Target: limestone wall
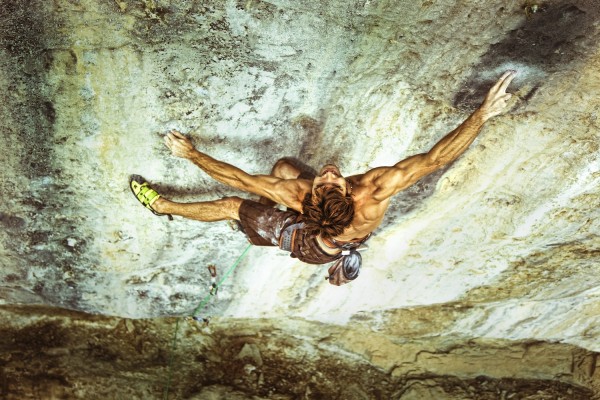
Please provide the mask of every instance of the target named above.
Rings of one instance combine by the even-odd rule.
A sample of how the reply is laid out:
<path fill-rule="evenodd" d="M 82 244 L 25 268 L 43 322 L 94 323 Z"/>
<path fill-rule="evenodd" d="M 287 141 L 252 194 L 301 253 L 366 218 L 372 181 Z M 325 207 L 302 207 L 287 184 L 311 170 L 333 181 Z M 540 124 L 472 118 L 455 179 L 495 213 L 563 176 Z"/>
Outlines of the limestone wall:
<path fill-rule="evenodd" d="M 161 142 L 168 129 L 182 130 L 202 151 L 253 173 L 268 173 L 277 158 L 288 155 L 314 167 L 334 161 L 347 176 L 424 152 L 467 117 L 502 70 L 516 69 L 519 73 L 509 89 L 516 95 L 508 113 L 489 122 L 471 148 L 451 166 L 422 180 L 395 198 L 385 220 L 369 243 L 360 279 L 342 288 L 326 284 L 326 268 L 299 263 L 275 248 L 251 248 L 201 315 L 223 318 L 294 318 L 350 329 L 361 320 L 371 328 L 413 338 L 450 336 L 462 340 L 536 341 L 567 344 L 591 351 L 599 351 L 599 198 L 600 168 L 598 123 L 600 78 L 599 25 L 600 6 L 592 0 L 548 1 L 533 9 L 519 1 L 436 1 L 400 2 L 388 0 L 312 1 L 245 1 L 69 0 L 19 2 L 0 0 L 0 110 L 3 150 L 0 154 L 2 203 L 0 213 L 0 302 L 4 304 L 41 304 L 99 314 L 135 318 L 190 315 L 208 292 L 210 281 L 207 265 L 216 264 L 220 280 L 246 249 L 245 237 L 223 222 L 211 224 L 154 217 L 134 200 L 126 183 L 133 172 L 147 177 L 164 196 L 181 201 L 200 201 L 241 194 L 214 181 L 191 164 L 171 156 Z"/>

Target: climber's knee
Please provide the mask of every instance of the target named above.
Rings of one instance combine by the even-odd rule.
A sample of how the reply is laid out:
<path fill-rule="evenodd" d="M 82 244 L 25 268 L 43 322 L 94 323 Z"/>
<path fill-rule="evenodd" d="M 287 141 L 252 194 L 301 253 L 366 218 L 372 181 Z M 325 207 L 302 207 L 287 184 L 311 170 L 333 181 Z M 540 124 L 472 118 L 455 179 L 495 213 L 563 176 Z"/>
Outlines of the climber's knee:
<path fill-rule="evenodd" d="M 245 200 L 236 196 L 229 197 L 225 197 L 217 201 L 218 205 L 222 208 L 228 219 L 232 219 L 239 220 L 239 210 L 242 203 Z"/>
<path fill-rule="evenodd" d="M 295 166 L 289 161 L 285 158 L 282 158 L 277 161 L 273 167 L 271 174 L 273 176 L 284 179 L 295 179 L 301 174 L 301 170 Z"/>

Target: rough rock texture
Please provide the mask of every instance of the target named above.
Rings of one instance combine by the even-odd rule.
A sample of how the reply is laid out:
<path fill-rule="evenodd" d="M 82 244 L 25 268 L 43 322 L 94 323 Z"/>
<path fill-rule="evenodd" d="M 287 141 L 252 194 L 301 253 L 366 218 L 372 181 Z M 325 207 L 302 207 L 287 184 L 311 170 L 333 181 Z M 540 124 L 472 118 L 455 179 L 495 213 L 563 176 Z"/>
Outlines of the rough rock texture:
<path fill-rule="evenodd" d="M 439 400 L 490 399 L 555 399 L 588 400 L 598 391 L 597 354 L 564 344 L 496 339 L 464 339 L 453 336 L 422 338 L 406 337 L 393 330 L 373 332 L 369 325 L 356 321 L 350 328 L 289 318 L 251 319 L 215 319 L 207 324 L 171 319 L 136 320 L 84 315 L 69 311 L 28 308 L 0 309 L 0 316 L 14 322 L 2 328 L 0 394 L 9 399 L 46 398 L 104 399 L 109 398 L 179 398 L 204 400 L 273 399 L 357 399 L 434 399 Z"/>
<path fill-rule="evenodd" d="M 2 133 L 0 231 L 0 301 L 4 304 L 38 304 L 120 317 L 141 318 L 198 314 L 219 318 L 222 336 L 242 318 L 248 329 L 277 326 L 290 317 L 309 332 L 307 346 L 316 346 L 330 331 L 378 341 L 381 335 L 395 339 L 353 347 L 347 353 L 323 352 L 346 366 L 358 356 L 368 369 L 394 377 L 395 340 L 443 354 L 447 339 L 474 357 L 469 361 L 500 393 L 520 379 L 583 393 L 598 396 L 595 352 L 600 351 L 599 129 L 600 5 L 591 0 L 531 2 L 496 0 L 398 2 L 391 0 L 320 1 L 252 0 L 194 1 L 0 0 L 0 73 Z M 246 248 L 246 239 L 223 222 L 210 224 L 154 217 L 135 202 L 126 184 L 129 173 L 148 177 L 165 196 L 182 201 L 206 200 L 239 193 L 215 182 L 191 164 L 168 155 L 161 136 L 173 127 L 189 135 L 200 149 L 253 173 L 267 173 L 278 157 L 291 156 L 313 167 L 333 161 L 348 175 L 426 151 L 473 110 L 494 79 L 510 67 L 520 72 L 509 89 L 517 94 L 509 112 L 489 122 L 478 139 L 461 159 L 396 196 L 384 223 L 370 243 L 359 280 L 340 288 L 324 283 L 326 268 L 301 264 L 274 248 Z M 542 356 L 587 360 L 588 381 L 551 371 L 538 376 L 522 370 L 508 377 L 477 361 L 477 353 L 501 352 L 510 367 L 511 353 L 532 343 Z M 209 291 L 207 265 L 215 263 L 221 280 L 232 266 L 237 266 L 208 306 L 197 309 Z M 429 387 L 452 393 L 459 386 L 438 386 L 436 377 L 449 371 L 417 375 L 411 399 Z M 397 382 L 392 390 L 360 383 L 365 399 L 397 395 Z M 287 321 L 275 341 L 294 341 L 295 324 Z M 449 374 L 479 387 L 476 371 L 465 375 Z M 163 326 L 153 338 L 167 343 Z M 274 355 L 281 365 L 293 358 Z"/>

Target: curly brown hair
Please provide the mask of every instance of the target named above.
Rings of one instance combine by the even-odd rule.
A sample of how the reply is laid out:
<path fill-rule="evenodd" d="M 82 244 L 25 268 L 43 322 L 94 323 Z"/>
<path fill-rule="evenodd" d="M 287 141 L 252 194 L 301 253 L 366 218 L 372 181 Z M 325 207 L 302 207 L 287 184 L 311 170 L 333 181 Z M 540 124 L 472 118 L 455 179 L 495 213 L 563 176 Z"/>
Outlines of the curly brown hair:
<path fill-rule="evenodd" d="M 304 229 L 311 233 L 321 235 L 322 237 L 331 238 L 340 235 L 352 222 L 354 215 L 354 202 L 350 195 L 344 196 L 338 189 L 325 187 L 316 189 L 314 199 L 311 193 L 306 194 L 302 202 Z"/>

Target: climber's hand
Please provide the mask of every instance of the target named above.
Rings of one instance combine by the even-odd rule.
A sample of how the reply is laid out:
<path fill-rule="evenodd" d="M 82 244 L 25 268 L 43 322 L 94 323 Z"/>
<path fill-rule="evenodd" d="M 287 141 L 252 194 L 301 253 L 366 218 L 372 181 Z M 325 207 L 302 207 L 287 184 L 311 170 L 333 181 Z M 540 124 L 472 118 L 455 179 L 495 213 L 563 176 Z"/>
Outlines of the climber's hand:
<path fill-rule="evenodd" d="M 171 130 L 164 138 L 165 144 L 171 151 L 174 156 L 183 158 L 190 159 L 196 151 L 193 145 L 189 139 L 179 132 L 175 130 Z"/>
<path fill-rule="evenodd" d="M 515 70 L 511 70 L 505 72 L 497 82 L 490 90 L 480 108 L 484 118 L 486 120 L 495 116 L 503 112 L 508 102 L 512 96 L 510 93 L 506 93 L 506 90 L 512 80 L 513 80 L 517 73 Z"/>

